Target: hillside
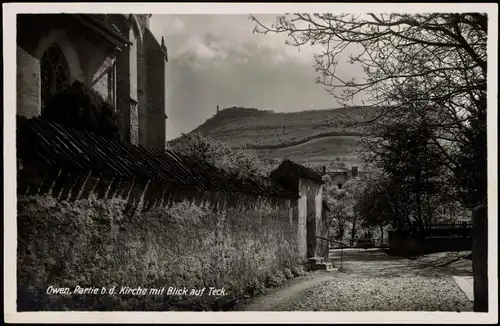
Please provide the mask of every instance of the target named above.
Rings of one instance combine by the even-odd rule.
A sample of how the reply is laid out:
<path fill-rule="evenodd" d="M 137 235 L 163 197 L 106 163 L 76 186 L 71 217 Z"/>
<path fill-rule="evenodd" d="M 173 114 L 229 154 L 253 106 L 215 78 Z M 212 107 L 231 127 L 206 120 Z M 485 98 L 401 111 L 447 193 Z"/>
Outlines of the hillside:
<path fill-rule="evenodd" d="M 376 112 L 371 108 L 353 107 L 336 109 L 316 110 L 287 113 L 278 113 L 271 111 L 236 107 L 232 107 L 220 111 L 192 131 L 225 143 L 233 149 L 241 149 L 248 153 L 263 157 L 279 160 L 286 156 L 293 160 L 310 165 L 321 165 L 338 157 L 346 161 L 348 166 L 357 163 L 356 152 L 359 148 L 358 140 L 365 130 L 359 125 L 353 126 L 353 121 L 366 121 Z M 179 139 L 174 139 L 169 144 L 174 144 Z"/>

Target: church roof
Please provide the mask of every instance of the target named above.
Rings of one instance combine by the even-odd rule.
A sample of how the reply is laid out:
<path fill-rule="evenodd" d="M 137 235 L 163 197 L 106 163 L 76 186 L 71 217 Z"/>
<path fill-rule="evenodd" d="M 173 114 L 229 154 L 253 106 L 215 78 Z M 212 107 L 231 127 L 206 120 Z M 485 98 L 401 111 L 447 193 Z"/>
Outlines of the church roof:
<path fill-rule="evenodd" d="M 104 25 L 105 25 L 110 29 L 114 30 L 115 32 L 121 34 L 123 37 L 124 35 L 123 34 L 117 26 L 111 21 L 107 15 L 108 14 L 88 14 L 91 16 L 95 19 L 97 20 Z"/>
<path fill-rule="evenodd" d="M 107 14 L 73 14 L 73 16 L 89 27 L 98 31 L 105 34 L 108 40 L 112 42 L 114 45 L 119 46 L 131 45 L 132 43 L 130 41 L 110 19 Z"/>

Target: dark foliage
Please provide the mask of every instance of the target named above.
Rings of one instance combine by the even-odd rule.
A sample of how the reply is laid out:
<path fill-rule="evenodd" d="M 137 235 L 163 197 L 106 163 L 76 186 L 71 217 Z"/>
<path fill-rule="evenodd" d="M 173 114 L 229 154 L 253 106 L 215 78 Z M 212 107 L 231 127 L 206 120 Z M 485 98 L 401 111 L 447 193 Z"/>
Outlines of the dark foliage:
<path fill-rule="evenodd" d="M 481 112 L 470 119 L 470 127 L 465 129 L 462 140 L 459 144 L 460 152 L 457 159 L 458 163 L 455 173 L 456 181 L 458 185 L 461 200 L 468 208 L 473 208 L 481 204 L 486 204 L 487 190 L 487 139 L 486 116 L 486 112 Z"/>
<path fill-rule="evenodd" d="M 42 111 L 42 117 L 46 119 L 59 123 L 71 128 L 89 131 L 101 136 L 113 139 L 119 139 L 119 132 L 120 128 L 118 115 L 115 111 L 113 105 L 106 101 L 93 89 L 79 81 L 75 81 L 71 86 L 66 89 L 59 92 L 49 99 Z"/>

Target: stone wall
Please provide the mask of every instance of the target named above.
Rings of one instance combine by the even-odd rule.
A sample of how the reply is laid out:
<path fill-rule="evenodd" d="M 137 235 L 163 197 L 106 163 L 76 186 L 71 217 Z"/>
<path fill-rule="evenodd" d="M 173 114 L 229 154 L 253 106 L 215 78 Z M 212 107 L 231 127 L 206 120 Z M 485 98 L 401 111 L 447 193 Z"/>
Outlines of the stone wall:
<path fill-rule="evenodd" d="M 186 201 L 202 207 L 218 210 L 232 209 L 239 211 L 245 211 L 251 209 L 278 209 L 285 211 L 290 223 L 297 223 L 290 218 L 296 210 L 296 200 L 269 196 L 260 196 L 238 193 L 180 188 L 171 184 L 165 184 L 139 177 L 133 178 L 116 176 L 112 178 L 108 175 L 91 172 L 83 173 L 63 168 L 55 169 L 44 167 L 39 164 L 33 164 L 27 161 L 22 161 L 22 167 L 18 172 L 18 185 L 17 192 L 19 196 L 49 196 L 61 201 L 73 202 L 94 197 L 101 200 L 110 199 L 119 199 L 127 202 L 125 214 L 128 212 L 132 214 L 139 209 L 146 211 L 157 208 L 167 208 L 176 203 Z"/>
<path fill-rule="evenodd" d="M 88 297 L 46 296 L 47 287 L 104 286 L 158 287 L 163 286 L 209 287 L 214 286 L 226 287 L 236 294 L 244 291 L 278 269 L 291 266 L 304 260 L 298 245 L 298 196 L 270 178 L 239 178 L 193 157 L 181 156 L 169 150 L 155 150 L 111 140 L 80 130 L 71 129 L 43 119 L 28 119 L 19 117 L 17 123 L 17 178 L 19 242 L 18 263 L 19 304 L 21 310 L 45 309 L 96 310 L 131 309 L 165 310 L 170 301 L 162 297 L 160 301 L 151 298 L 94 296 Z"/>
<path fill-rule="evenodd" d="M 229 209 L 222 212 L 217 212 L 184 202 L 172 205 L 169 209 L 154 209 L 147 212 L 124 215 L 127 202 L 119 199 L 99 199 L 94 196 L 72 202 L 57 200 L 50 196 L 18 196 L 18 282 L 18 311 L 49 310 L 94 310 L 106 311 L 118 310 L 147 311 L 179 309 L 184 304 L 195 310 L 211 307 L 218 302 L 231 301 L 257 284 L 263 284 L 267 276 L 285 267 L 291 267 L 301 262 L 296 252 L 287 210 L 275 208 L 241 211 Z M 110 288 L 115 286 L 117 291 L 126 286 L 133 288 L 141 287 L 147 289 L 169 287 L 196 289 L 207 288 L 203 297 L 188 296 L 146 295 L 142 296 L 124 295 L 47 295 L 47 287 L 74 289 L 77 285 L 84 287 Z M 227 294 L 223 297 L 207 296 L 209 287 L 224 288 Z"/>

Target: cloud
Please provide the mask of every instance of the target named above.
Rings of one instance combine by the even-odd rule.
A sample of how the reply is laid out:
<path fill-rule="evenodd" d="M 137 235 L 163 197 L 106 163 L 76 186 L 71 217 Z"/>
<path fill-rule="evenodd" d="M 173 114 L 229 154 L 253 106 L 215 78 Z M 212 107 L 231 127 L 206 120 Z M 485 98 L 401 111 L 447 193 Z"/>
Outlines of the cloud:
<path fill-rule="evenodd" d="M 215 113 L 217 104 L 222 108 L 234 105 L 289 112 L 313 109 L 331 108 L 339 106 L 322 86 L 315 83 L 317 74 L 313 66 L 316 49 L 309 46 L 303 46 L 300 50 L 285 44 L 286 36 L 253 34 L 254 23 L 248 19 L 248 15 L 153 15 L 151 19 L 151 29 L 157 38 L 164 36 L 169 52 L 169 59 L 167 77 L 167 112 L 169 116 L 167 138 L 176 138 L 182 132 L 189 132 Z M 267 24 L 274 23 L 275 15 L 259 15 L 258 19 Z M 353 75 L 353 67 L 338 67 L 346 76 Z"/>

